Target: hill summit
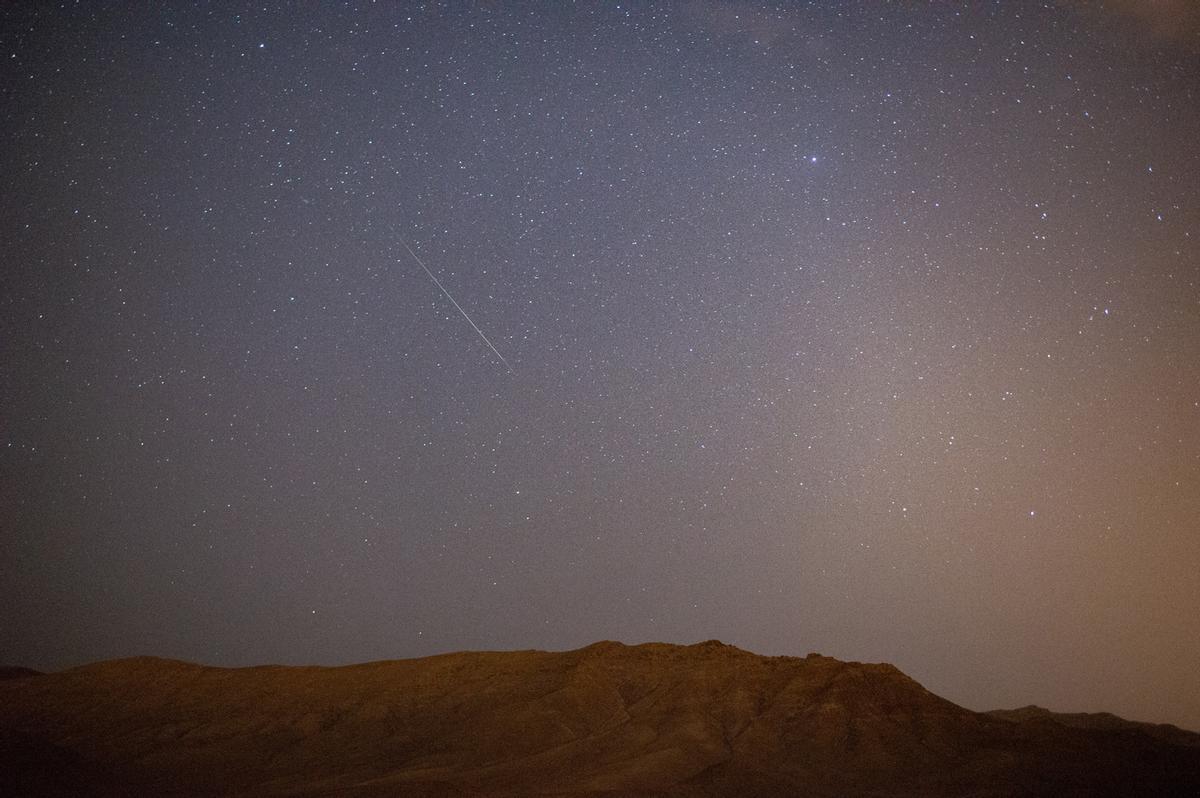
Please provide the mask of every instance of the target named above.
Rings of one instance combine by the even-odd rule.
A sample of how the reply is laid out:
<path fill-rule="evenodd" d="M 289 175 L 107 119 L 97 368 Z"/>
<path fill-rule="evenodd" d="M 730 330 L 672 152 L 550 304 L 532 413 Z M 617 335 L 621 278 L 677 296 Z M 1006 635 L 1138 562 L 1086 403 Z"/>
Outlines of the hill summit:
<path fill-rule="evenodd" d="M 1181 731 L 1150 733 L 1143 724 L 1071 721 L 1036 708 L 993 714 L 971 712 L 931 693 L 891 665 L 844 662 L 827 657 L 763 657 L 714 640 L 689 646 L 600 642 L 572 652 L 469 652 L 331 668 L 269 666 L 227 669 L 153 658 L 116 659 L 50 674 L 15 673 L 0 682 L 0 792 L 10 795 L 468 796 L 841 796 L 1200 795 L 1200 736 Z"/>

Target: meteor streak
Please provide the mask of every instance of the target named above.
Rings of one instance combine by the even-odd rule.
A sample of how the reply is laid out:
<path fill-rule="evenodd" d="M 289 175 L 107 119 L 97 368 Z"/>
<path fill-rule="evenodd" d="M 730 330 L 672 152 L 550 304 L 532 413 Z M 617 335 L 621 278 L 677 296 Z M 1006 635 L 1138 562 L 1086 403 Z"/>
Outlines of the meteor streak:
<path fill-rule="evenodd" d="M 486 344 L 506 367 L 512 372 L 513 368 L 458 303 L 448 291 L 411 248 L 404 239 L 400 238 L 401 243 L 411 256 L 463 316 Z"/>

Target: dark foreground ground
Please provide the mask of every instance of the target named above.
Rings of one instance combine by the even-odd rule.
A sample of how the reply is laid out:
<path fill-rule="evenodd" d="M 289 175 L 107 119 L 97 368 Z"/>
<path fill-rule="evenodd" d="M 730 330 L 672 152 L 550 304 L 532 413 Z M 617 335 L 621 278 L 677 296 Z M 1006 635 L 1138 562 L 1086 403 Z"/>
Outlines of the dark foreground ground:
<path fill-rule="evenodd" d="M 827 657 L 763 657 L 714 642 L 690 646 L 650 644 L 631 647 L 605 642 L 572 652 L 463 653 L 335 668 L 299 667 L 213 668 L 149 657 L 103 662 L 49 675 L 4 668 L 0 676 L 0 795 L 25 796 L 530 796 L 1200 796 L 1200 736 L 1167 726 L 1132 723 L 1109 715 L 1056 715 L 1035 707 L 981 715 L 934 696 L 892 666 L 841 662 Z"/>

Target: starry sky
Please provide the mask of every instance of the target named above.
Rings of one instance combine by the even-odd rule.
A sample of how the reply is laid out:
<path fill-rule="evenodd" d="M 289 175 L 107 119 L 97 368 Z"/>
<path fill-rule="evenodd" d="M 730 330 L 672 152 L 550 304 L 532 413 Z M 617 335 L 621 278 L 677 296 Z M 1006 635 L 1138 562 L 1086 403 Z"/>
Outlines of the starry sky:
<path fill-rule="evenodd" d="M 500 2 L 6 3 L 0 9 L 0 632 L 4 661 L 47 669 L 143 653 L 217 664 L 341 663 L 470 649 L 571 648 L 600 640 L 689 642 L 717 638 L 762 653 L 893 662 L 930 689 L 975 710 L 1037 704 L 1200 726 L 1200 146 L 1200 12 L 1192 2 Z"/>

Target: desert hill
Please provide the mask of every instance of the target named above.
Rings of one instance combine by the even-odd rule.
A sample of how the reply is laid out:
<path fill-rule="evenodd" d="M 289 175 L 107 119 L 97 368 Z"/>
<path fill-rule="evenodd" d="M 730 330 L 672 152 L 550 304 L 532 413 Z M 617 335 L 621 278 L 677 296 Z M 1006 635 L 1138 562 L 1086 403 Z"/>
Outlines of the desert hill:
<path fill-rule="evenodd" d="M 599 643 L 571 652 L 474 652 L 333 668 L 269 666 L 228 670 L 148 657 L 111 661 L 53 673 L 0 680 L 0 793 L 7 795 L 487 796 L 837 796 L 1200 795 L 1200 749 L 1130 726 L 1085 729 L 1043 717 L 1001 717 L 971 712 L 934 695 L 890 665 L 848 663 L 825 657 L 763 657 L 715 641 L 689 646 Z"/>
<path fill-rule="evenodd" d="M 990 716 L 1014 722 L 1050 722 L 1076 728 L 1145 734 L 1175 745 L 1200 748 L 1200 734 L 1184 730 L 1171 724 L 1159 724 L 1131 721 L 1106 712 L 1092 713 L 1059 713 L 1033 705 L 1011 710 L 995 710 L 985 713 Z"/>

